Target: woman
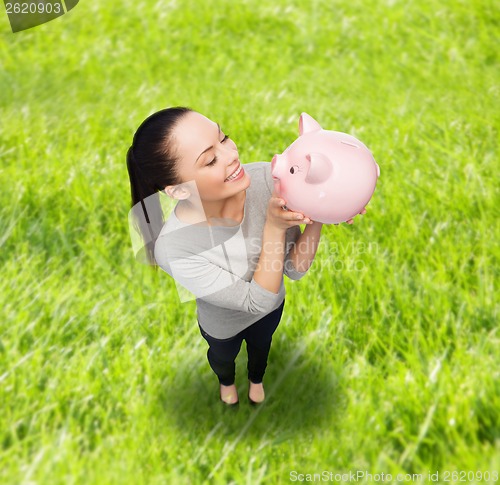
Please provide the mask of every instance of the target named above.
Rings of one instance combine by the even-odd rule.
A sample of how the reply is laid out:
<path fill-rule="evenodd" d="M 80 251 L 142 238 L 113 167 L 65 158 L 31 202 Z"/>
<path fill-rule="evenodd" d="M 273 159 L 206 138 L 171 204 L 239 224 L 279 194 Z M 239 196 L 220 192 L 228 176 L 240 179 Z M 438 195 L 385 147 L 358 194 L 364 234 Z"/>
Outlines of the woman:
<path fill-rule="evenodd" d="M 150 262 L 159 266 L 196 297 L 198 326 L 209 347 L 207 353 L 209 363 L 219 380 L 220 399 L 229 406 L 239 403 L 235 380 L 235 359 L 240 350 L 242 339 L 246 341 L 248 357 L 249 400 L 252 404 L 261 403 L 265 397 L 263 381 L 273 334 L 279 323 L 285 303 L 284 274 L 296 281 L 304 275 L 313 261 L 319 241 L 322 225 L 297 212 L 286 210 L 286 201 L 274 194 L 269 162 L 256 162 L 242 166 L 236 145 L 217 123 L 188 108 L 178 107 L 162 110 L 148 117 L 137 130 L 127 156 L 127 160 L 132 192 L 132 206 L 142 207 L 148 223 L 162 221 L 159 200 L 152 196 L 161 191 L 178 203 L 159 233 L 149 234 L 142 228 Z M 302 234 L 299 224 L 307 224 Z"/>

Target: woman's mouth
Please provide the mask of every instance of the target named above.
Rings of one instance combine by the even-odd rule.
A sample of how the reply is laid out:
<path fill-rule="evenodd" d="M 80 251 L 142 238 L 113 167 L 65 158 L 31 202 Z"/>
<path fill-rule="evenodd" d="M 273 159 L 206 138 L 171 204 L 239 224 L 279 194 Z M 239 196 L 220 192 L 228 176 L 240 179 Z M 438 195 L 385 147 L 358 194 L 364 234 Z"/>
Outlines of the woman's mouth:
<path fill-rule="evenodd" d="M 229 182 L 238 178 L 242 175 L 243 171 L 243 168 L 241 164 L 240 164 L 238 168 L 228 177 L 223 181 L 225 182 Z"/>

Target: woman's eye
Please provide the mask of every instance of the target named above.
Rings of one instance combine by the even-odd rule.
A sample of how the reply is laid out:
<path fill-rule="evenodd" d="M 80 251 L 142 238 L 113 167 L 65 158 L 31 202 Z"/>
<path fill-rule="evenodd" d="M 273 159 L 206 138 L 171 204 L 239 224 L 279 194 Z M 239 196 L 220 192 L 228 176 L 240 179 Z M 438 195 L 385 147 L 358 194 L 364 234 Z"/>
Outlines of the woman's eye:
<path fill-rule="evenodd" d="M 209 166 L 214 165 L 217 161 L 217 157 L 214 157 L 214 159 L 206 165 Z M 227 133 L 221 141 L 221 143 L 222 143 L 229 139 L 229 135 L 228 137 Z"/>

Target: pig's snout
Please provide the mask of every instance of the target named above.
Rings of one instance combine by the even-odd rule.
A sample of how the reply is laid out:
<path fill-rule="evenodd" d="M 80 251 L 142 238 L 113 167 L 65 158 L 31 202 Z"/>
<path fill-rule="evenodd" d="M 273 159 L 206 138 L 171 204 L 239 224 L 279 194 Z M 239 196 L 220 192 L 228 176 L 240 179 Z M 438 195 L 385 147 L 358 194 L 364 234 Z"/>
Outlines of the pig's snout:
<path fill-rule="evenodd" d="M 274 180 L 278 180 L 282 178 L 283 176 L 282 169 L 283 171 L 283 161 L 280 155 L 275 155 L 272 160 L 271 163 L 271 173 Z"/>

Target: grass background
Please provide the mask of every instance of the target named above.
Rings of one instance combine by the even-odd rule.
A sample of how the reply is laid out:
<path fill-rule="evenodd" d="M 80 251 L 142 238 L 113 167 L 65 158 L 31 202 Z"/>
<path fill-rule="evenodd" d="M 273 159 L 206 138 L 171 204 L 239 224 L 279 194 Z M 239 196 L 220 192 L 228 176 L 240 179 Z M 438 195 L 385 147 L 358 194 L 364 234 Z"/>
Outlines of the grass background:
<path fill-rule="evenodd" d="M 82 0 L 74 10 L 59 19 L 18 34 L 11 33 L 6 15 L 0 15 L 0 263 L 0 305 L 2 309 L 0 344 L 0 483 L 53 484 L 288 483 L 291 473 L 349 472 L 422 473 L 451 470 L 500 472 L 500 419 L 498 265 L 498 184 L 500 8 L 494 0 L 359 1 L 131 1 L 111 2 Z M 149 113 L 173 105 L 188 105 L 220 123 L 236 142 L 243 162 L 269 160 L 296 139 L 298 115 L 305 110 L 326 128 L 353 134 L 371 148 L 382 173 L 366 215 L 356 217 L 354 225 L 325 226 L 315 263 L 301 282 L 286 279 L 287 299 L 284 316 L 273 342 L 266 379 L 267 403 L 257 410 L 246 405 L 245 348 L 236 359 L 241 403 L 237 413 L 220 407 L 216 378 L 206 362 L 206 344 L 197 331 L 194 302 L 180 305 L 171 277 L 134 261 L 126 222 L 131 198 L 124 156 L 136 128 Z"/>

